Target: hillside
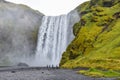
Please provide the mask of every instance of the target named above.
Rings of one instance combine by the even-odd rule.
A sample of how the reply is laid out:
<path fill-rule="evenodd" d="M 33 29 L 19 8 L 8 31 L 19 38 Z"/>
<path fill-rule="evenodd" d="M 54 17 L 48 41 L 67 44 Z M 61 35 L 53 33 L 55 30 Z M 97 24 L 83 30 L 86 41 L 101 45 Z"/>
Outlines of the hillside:
<path fill-rule="evenodd" d="M 92 0 L 82 4 L 76 8 L 78 11 L 81 17 L 80 21 L 74 25 L 73 29 L 75 37 L 75 38 L 67 48 L 62 57 L 61 64 L 60 64 L 62 68 L 78 68 L 82 67 L 89 68 L 95 68 L 105 70 L 115 70 L 119 71 L 120 69 L 120 7 L 120 0 Z"/>
<path fill-rule="evenodd" d="M 4 0 L 0 0 L 0 66 L 9 66 L 19 62 L 20 61 L 25 61 L 26 57 L 24 56 L 28 55 L 27 56 L 35 54 L 34 52 L 35 52 L 37 41 L 38 29 L 41 24 L 42 20 L 43 14 L 35 10 L 34 10 L 27 6 L 26 5 L 18 4 L 11 3 Z"/>

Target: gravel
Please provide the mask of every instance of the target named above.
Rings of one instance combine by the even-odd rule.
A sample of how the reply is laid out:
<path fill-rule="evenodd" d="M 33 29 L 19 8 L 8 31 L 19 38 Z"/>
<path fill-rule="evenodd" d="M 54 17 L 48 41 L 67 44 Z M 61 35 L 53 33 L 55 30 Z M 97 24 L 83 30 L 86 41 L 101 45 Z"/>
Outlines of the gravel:
<path fill-rule="evenodd" d="M 14 68 L 9 67 L 5 68 L 0 68 L 0 80 L 117 80 L 113 78 L 93 78 L 79 74 L 76 73 L 76 70 L 62 69 L 57 69 L 43 68 L 33 67 L 29 68 L 29 67 L 24 68 L 18 67 Z"/>

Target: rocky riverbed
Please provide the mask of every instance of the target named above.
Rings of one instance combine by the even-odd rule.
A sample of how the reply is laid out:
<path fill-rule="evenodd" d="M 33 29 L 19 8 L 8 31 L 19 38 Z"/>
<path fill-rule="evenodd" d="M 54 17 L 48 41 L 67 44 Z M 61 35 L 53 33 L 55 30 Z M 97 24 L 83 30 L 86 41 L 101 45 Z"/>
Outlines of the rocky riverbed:
<path fill-rule="evenodd" d="M 15 68 L 11 67 L 2 67 L 4 68 L 0 68 L 0 80 L 117 80 L 113 78 L 93 78 L 79 74 L 76 73 L 76 70 L 63 69 L 59 69 L 53 68 L 55 69 L 51 68 L 47 68 L 31 67 L 13 67 Z"/>

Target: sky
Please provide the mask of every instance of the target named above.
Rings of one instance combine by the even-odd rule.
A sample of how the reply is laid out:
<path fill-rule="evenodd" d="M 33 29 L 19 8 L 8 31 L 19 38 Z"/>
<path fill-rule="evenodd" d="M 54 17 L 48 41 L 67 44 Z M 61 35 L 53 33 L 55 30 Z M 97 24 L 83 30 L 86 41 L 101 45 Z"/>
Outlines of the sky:
<path fill-rule="evenodd" d="M 48 16 L 54 16 L 64 14 L 66 14 L 75 8 L 82 3 L 86 1 L 89 1 L 87 0 L 7 0 L 5 1 L 13 2 L 19 4 L 23 4 L 27 5 L 32 8 L 39 11 L 44 14 Z"/>

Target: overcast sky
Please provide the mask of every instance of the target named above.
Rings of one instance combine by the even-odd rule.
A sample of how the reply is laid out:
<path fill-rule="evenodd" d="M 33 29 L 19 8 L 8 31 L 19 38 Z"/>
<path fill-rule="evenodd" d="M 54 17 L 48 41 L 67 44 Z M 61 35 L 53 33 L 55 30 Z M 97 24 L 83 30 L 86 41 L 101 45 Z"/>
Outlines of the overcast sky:
<path fill-rule="evenodd" d="M 6 0 L 8 1 L 16 3 L 25 4 L 29 6 L 34 9 L 38 10 L 44 14 L 46 15 L 53 16 L 57 15 L 66 14 L 72 10 L 80 4 L 86 1 L 89 1 L 87 0 Z"/>

